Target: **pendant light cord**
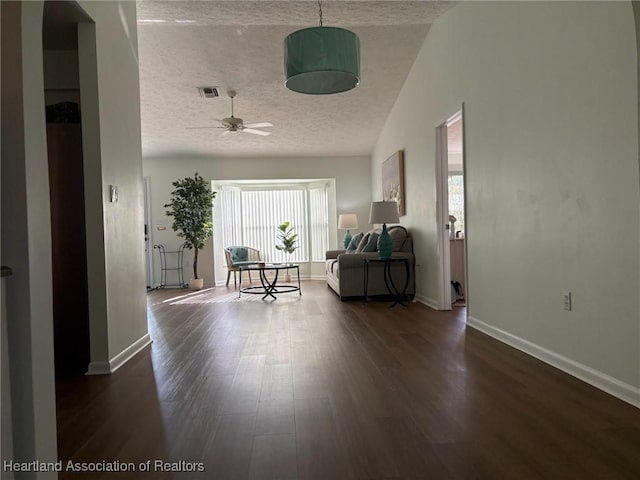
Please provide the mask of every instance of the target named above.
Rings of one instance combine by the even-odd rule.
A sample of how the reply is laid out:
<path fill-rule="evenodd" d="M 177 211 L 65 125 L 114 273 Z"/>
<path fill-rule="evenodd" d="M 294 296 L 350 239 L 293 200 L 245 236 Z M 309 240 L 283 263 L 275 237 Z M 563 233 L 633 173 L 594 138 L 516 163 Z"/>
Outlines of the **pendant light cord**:
<path fill-rule="evenodd" d="M 320 24 L 321 28 L 323 26 L 323 22 L 322 15 L 323 15 L 322 8 L 322 0 L 318 0 L 319 10 L 319 14 Z"/>

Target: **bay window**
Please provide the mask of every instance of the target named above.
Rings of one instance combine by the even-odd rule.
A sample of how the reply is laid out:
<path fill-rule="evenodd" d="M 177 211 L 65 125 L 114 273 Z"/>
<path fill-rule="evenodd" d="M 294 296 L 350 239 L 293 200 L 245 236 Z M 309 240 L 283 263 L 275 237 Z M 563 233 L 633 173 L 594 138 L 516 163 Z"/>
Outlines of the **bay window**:
<path fill-rule="evenodd" d="M 219 246 L 218 250 L 227 246 L 242 245 L 254 247 L 260 250 L 265 261 L 279 263 L 284 262 L 305 263 L 324 261 L 325 252 L 329 249 L 330 194 L 334 184 L 331 179 L 308 181 L 244 181 L 214 182 L 213 187 L 217 194 L 214 204 L 214 242 Z M 298 248 L 291 254 L 275 249 L 278 242 L 278 225 L 288 220 L 298 235 L 296 244 Z"/>

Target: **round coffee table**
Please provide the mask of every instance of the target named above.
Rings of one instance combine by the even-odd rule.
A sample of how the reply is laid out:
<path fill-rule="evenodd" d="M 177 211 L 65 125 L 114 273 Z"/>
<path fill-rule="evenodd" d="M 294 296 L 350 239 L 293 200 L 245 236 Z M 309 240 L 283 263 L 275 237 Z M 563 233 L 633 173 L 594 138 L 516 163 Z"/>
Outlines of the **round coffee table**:
<path fill-rule="evenodd" d="M 276 298 L 276 294 L 293 292 L 298 291 L 300 296 L 301 294 L 299 268 L 299 264 L 270 263 L 260 264 L 244 265 L 240 267 L 238 299 L 242 293 L 251 294 L 262 294 L 263 301 L 268 297 Z M 254 286 L 242 287 L 242 275 L 243 271 L 258 271 L 261 284 L 260 286 Z M 279 275 L 282 270 L 290 270 L 294 269 L 297 276 L 297 285 L 287 284 L 278 284 Z M 272 279 L 268 278 L 266 274 L 269 270 L 275 273 Z"/>

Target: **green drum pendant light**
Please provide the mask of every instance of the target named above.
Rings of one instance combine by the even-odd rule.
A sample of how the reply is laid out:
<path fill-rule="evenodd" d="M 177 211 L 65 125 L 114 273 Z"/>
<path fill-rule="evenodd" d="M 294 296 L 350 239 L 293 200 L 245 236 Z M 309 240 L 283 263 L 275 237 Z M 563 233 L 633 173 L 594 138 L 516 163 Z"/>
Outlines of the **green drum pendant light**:
<path fill-rule="evenodd" d="M 321 95 L 339 93 L 349 90 L 357 86 L 360 81 L 360 56 L 359 39 L 352 31 L 335 27 L 324 27 L 322 23 L 322 6 L 320 0 L 319 4 L 320 26 L 302 29 L 287 36 L 284 41 L 284 59 L 285 81 L 286 87 L 293 91 L 306 94 Z"/>

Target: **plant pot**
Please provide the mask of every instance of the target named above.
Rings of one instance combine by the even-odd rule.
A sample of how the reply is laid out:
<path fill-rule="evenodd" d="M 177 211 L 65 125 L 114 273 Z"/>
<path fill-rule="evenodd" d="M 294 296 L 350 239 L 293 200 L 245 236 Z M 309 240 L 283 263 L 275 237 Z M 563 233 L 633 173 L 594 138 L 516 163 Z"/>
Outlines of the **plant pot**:
<path fill-rule="evenodd" d="M 195 279 L 191 278 L 193 279 L 190 279 L 189 284 L 190 288 L 194 290 L 200 290 L 203 288 L 204 280 L 203 278 L 199 278 Z"/>

